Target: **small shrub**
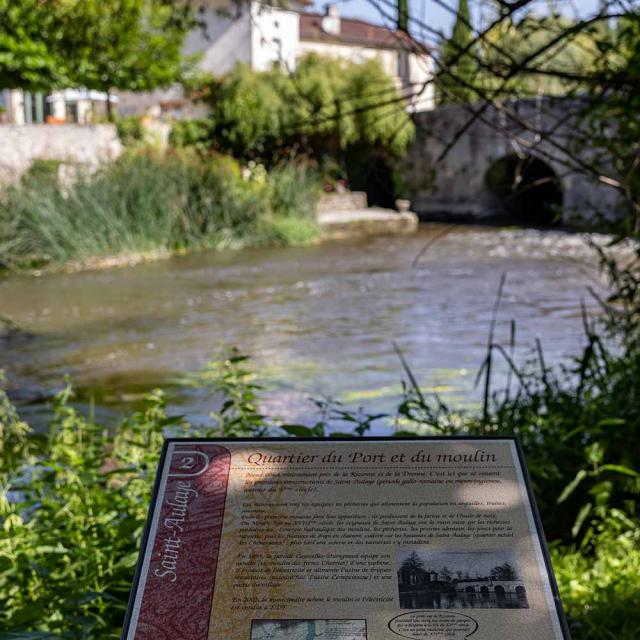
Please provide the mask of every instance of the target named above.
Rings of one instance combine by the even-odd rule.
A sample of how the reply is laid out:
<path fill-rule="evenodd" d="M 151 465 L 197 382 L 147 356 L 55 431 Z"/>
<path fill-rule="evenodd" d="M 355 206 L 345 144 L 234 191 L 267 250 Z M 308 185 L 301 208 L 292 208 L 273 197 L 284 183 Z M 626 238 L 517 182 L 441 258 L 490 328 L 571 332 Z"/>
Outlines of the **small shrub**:
<path fill-rule="evenodd" d="M 143 143 L 145 139 L 145 131 L 142 118 L 141 116 L 121 116 L 116 119 L 116 126 L 118 135 L 123 145 L 130 146 Z"/>
<path fill-rule="evenodd" d="M 169 138 L 170 145 L 176 148 L 181 148 L 193 146 L 204 151 L 209 146 L 207 142 L 211 125 L 209 121 L 205 119 L 186 119 L 176 121 L 172 126 Z"/>

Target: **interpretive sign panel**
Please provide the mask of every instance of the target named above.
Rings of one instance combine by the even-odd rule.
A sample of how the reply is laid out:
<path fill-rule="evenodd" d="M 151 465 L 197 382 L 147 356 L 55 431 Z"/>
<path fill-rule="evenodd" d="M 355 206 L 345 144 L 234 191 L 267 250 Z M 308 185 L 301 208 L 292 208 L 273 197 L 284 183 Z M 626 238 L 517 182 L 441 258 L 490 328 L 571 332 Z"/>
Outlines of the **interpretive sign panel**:
<path fill-rule="evenodd" d="M 569 639 L 521 451 L 513 438 L 442 438 L 400 439 L 353 439 L 167 440 L 163 453 L 123 638 L 130 640 L 461 640 Z"/>

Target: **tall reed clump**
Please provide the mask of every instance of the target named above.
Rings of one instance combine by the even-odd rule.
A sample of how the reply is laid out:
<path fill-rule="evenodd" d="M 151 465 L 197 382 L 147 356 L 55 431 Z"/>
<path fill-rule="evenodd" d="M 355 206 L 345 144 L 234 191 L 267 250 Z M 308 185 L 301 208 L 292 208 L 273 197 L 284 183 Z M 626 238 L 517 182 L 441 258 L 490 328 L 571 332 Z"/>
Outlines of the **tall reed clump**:
<path fill-rule="evenodd" d="M 314 210 L 317 187 L 313 176 L 304 166 L 290 165 L 267 172 L 256 170 L 243 172 L 236 161 L 222 155 L 204 159 L 187 151 L 160 153 L 148 150 L 130 151 L 91 175 L 80 175 L 69 185 L 61 184 L 55 170 L 43 171 L 39 165 L 24 176 L 20 184 L 8 188 L 0 197 L 0 266 L 14 270 L 73 262 L 82 263 L 95 258 L 128 254 L 157 254 L 204 248 L 236 248 L 250 245 L 299 243 L 312 240 L 316 232 Z"/>

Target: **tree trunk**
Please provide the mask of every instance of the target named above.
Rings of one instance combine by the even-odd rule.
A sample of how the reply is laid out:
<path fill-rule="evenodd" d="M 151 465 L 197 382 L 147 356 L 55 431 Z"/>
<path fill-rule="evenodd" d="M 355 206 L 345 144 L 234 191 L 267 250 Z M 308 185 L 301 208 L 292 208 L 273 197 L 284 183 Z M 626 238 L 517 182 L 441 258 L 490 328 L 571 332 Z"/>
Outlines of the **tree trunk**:
<path fill-rule="evenodd" d="M 409 13 L 408 0 L 397 0 L 397 26 L 398 30 L 404 31 L 405 33 L 409 33 Z"/>

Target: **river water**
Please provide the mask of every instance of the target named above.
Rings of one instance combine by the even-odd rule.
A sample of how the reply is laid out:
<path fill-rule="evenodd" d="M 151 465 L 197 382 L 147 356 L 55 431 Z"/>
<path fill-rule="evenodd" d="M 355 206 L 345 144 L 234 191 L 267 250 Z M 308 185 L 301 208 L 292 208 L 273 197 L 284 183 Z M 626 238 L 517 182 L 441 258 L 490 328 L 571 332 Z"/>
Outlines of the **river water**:
<path fill-rule="evenodd" d="M 547 363 L 553 364 L 578 351 L 582 342 L 580 299 L 592 305 L 586 286 L 597 286 L 596 258 L 581 236 L 561 232 L 456 226 L 427 249 L 415 266 L 414 259 L 445 227 L 425 224 L 416 235 L 326 243 L 311 247 L 199 253 L 126 268 L 44 276 L 6 276 L 0 279 L 0 311 L 31 335 L 0 339 L 1 365 L 7 371 L 11 394 L 24 414 L 37 421 L 52 391 L 60 388 L 65 373 L 73 378 L 83 402 L 92 396 L 99 413 L 119 412 L 137 405 L 144 390 L 169 383 L 183 372 L 196 370 L 226 347 L 234 346 L 253 357 L 260 381 L 266 385 L 263 409 L 282 419 L 312 421 L 315 409 L 307 397 L 329 396 L 374 411 L 393 411 L 399 395 L 402 370 L 391 343 L 398 342 L 424 390 L 437 392 L 453 406 L 478 407 L 480 392 L 472 383 L 486 350 L 488 328 L 501 273 L 507 277 L 496 330 L 497 341 L 508 343 L 511 319 L 517 324 L 516 360 L 530 358 L 536 335 L 541 339 Z M 170 385 L 173 409 L 200 421 L 211 410 L 212 400 L 205 393 Z"/>

